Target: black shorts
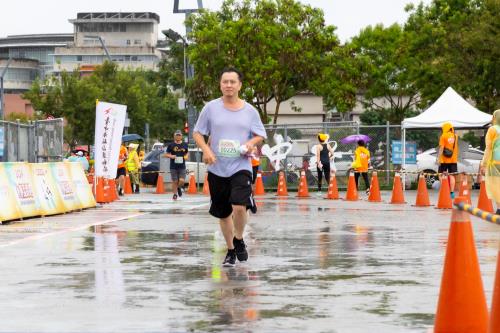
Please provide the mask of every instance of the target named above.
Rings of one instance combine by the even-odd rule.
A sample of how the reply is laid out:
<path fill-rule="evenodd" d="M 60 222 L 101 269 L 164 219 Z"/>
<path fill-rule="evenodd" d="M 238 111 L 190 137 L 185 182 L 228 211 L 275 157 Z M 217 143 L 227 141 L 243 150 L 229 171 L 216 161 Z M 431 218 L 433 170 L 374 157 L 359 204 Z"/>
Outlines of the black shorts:
<path fill-rule="evenodd" d="M 126 176 L 126 168 L 124 167 L 120 167 L 122 168 L 118 168 L 117 171 L 116 179 L 117 179 L 121 176 Z"/>
<path fill-rule="evenodd" d="M 445 172 L 446 171 L 450 174 L 458 172 L 457 163 L 441 163 L 439 166 L 438 172 L 441 173 Z"/>
<path fill-rule="evenodd" d="M 211 204 L 209 212 L 211 215 L 217 218 L 226 218 L 232 214 L 232 205 L 240 205 L 249 208 L 253 205 L 252 188 L 251 184 L 252 180 L 252 173 L 246 170 L 242 170 L 229 177 L 220 177 L 208 171 L 208 180 L 210 188 Z"/>

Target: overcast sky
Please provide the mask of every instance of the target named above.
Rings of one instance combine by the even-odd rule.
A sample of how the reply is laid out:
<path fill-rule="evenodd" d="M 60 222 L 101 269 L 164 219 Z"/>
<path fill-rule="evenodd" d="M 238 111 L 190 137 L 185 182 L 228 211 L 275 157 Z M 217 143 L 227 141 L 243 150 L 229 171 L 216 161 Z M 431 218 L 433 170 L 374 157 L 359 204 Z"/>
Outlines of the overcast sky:
<path fill-rule="evenodd" d="M 156 12 L 160 17 L 160 30 L 171 28 L 184 34 L 185 30 L 183 26 L 184 14 L 173 14 L 173 0 L 72 0 L 3 0 L 0 6 L 0 38 L 9 35 L 49 33 L 73 33 L 72 26 L 67 20 L 76 17 L 77 12 L 112 12 L 117 11 Z M 403 8 L 409 3 L 417 4 L 421 0 L 300 0 L 301 2 L 324 9 L 326 23 L 336 25 L 339 38 L 344 41 L 355 35 L 365 26 L 380 23 L 387 25 L 397 22 L 401 23 L 405 21 L 407 15 Z M 217 11 L 223 0 L 204 0 L 203 5 L 207 8 Z M 196 8 L 196 0 L 180 0 L 180 8 Z M 423 0 L 424 3 L 428 3 L 432 0 Z"/>

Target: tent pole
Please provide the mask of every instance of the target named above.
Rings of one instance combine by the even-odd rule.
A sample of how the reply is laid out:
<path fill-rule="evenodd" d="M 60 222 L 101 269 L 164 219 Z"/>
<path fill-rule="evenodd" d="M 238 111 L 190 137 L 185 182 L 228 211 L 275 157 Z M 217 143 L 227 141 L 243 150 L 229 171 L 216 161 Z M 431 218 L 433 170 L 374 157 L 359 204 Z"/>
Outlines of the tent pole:
<path fill-rule="evenodd" d="M 406 153 L 406 128 L 403 127 L 402 130 L 402 170 L 405 170 L 406 164 L 406 157 L 405 159 Z M 405 184 L 406 175 L 403 171 L 402 175 L 403 191 L 404 191 L 406 187 Z"/>

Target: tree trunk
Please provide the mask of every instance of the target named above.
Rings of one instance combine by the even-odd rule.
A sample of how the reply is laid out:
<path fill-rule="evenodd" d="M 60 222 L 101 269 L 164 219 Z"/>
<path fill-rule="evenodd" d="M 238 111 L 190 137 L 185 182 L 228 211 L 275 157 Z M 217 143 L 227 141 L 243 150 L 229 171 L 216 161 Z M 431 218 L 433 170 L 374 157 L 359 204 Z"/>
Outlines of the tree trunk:
<path fill-rule="evenodd" d="M 280 100 L 276 100 L 276 105 L 274 114 L 273 125 L 276 125 L 279 112 L 279 110 L 281 102 Z"/>

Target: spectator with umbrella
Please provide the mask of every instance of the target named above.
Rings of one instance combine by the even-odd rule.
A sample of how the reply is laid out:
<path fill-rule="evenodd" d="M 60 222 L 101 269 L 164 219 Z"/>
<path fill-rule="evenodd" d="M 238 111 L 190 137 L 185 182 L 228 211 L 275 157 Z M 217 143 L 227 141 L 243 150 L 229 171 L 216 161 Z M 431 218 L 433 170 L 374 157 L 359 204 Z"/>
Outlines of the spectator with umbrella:
<path fill-rule="evenodd" d="M 352 167 L 355 173 L 355 180 L 357 190 L 358 188 L 358 183 L 360 175 L 362 176 L 366 187 L 366 192 L 369 196 L 370 186 L 368 175 L 368 171 L 370 160 L 370 153 L 365 144 L 372 139 L 366 135 L 360 134 L 355 134 L 342 139 L 341 143 L 345 144 L 349 144 L 357 142 L 358 146 L 355 151 L 355 156 L 353 164 L 352 162 Z"/>

